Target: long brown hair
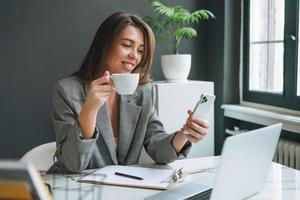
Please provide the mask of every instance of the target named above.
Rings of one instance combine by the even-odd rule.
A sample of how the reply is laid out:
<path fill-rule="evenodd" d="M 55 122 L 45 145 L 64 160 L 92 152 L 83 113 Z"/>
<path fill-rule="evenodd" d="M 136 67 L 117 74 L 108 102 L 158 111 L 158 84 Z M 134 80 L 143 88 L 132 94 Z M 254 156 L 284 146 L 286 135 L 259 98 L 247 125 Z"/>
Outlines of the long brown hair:
<path fill-rule="evenodd" d="M 140 84 L 150 82 L 151 80 L 150 74 L 154 52 L 155 46 L 155 38 L 152 30 L 141 18 L 136 15 L 120 12 L 118 12 L 111 15 L 102 23 L 97 31 L 92 43 L 87 54 L 84 59 L 79 70 L 72 74 L 76 76 L 80 79 L 85 82 L 90 82 L 98 78 L 99 78 L 100 72 L 105 68 L 106 60 L 108 54 L 110 49 L 110 45 L 116 40 L 119 35 L 124 28 L 130 25 L 140 29 L 144 35 L 144 52 L 140 62 L 132 72 L 140 74 Z"/>

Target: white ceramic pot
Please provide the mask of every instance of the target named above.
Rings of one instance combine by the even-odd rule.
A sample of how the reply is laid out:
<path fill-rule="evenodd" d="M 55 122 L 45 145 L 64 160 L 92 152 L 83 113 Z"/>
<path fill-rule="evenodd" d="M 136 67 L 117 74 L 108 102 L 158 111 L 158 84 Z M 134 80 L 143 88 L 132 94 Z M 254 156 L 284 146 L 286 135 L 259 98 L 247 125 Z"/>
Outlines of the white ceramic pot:
<path fill-rule="evenodd" d="M 172 55 L 162 55 L 161 58 L 161 64 L 163 73 L 165 77 L 168 81 L 175 81 L 173 82 L 182 81 L 186 81 L 190 71 L 191 67 L 191 55 L 189 54 L 174 54 Z"/>

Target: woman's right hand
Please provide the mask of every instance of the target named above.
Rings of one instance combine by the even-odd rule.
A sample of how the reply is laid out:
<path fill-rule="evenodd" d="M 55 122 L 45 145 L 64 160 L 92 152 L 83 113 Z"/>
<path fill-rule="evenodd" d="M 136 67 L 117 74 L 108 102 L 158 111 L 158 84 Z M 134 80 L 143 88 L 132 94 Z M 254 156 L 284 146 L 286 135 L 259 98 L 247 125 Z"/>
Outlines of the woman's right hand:
<path fill-rule="evenodd" d="M 82 131 L 83 135 L 84 138 L 88 139 L 93 137 L 96 124 L 96 121 L 97 113 L 100 107 L 107 101 L 113 90 L 111 85 L 110 82 L 110 75 L 108 71 L 106 71 L 103 76 L 91 82 L 89 90 L 86 98 L 78 118 L 79 124 Z"/>
<path fill-rule="evenodd" d="M 101 77 L 91 82 L 89 90 L 85 101 L 84 106 L 96 111 L 107 101 L 113 90 L 111 84 L 109 71 L 105 71 L 104 75 Z"/>

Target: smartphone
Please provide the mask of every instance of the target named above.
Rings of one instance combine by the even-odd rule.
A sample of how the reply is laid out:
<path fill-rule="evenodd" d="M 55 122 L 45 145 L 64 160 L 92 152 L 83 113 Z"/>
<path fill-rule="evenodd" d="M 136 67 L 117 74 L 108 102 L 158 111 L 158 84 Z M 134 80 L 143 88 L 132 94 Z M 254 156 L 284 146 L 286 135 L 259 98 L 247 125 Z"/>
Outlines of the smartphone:
<path fill-rule="evenodd" d="M 200 98 L 197 103 L 191 115 L 197 117 L 197 118 L 206 119 L 207 115 L 213 104 L 215 100 L 215 96 L 211 94 L 209 94 L 203 93 L 200 97 Z M 189 134 L 189 132 L 188 131 L 184 131 L 184 134 Z"/>

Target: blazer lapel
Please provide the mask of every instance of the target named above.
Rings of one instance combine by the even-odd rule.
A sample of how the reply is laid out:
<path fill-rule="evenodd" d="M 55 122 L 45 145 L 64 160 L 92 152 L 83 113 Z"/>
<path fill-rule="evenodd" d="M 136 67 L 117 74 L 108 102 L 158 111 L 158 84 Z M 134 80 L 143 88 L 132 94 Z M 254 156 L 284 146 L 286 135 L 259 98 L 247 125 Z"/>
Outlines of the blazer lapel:
<path fill-rule="evenodd" d="M 113 136 L 113 132 L 110 117 L 109 119 L 108 111 L 105 103 L 99 110 L 97 115 L 97 119 L 96 123 L 98 128 L 99 128 L 101 135 L 100 133 L 100 137 L 102 136 L 111 155 L 112 161 L 113 159 L 114 164 L 118 164 L 116 153 L 116 145 L 115 140 Z"/>
<path fill-rule="evenodd" d="M 121 94 L 120 99 L 120 107 L 119 128 L 119 140 L 118 157 L 121 164 L 125 159 L 131 145 L 132 140 L 134 135 L 141 109 L 141 106 L 136 105 L 134 101 L 135 95 L 122 96 Z"/>

